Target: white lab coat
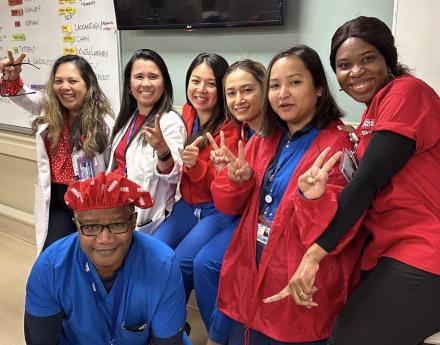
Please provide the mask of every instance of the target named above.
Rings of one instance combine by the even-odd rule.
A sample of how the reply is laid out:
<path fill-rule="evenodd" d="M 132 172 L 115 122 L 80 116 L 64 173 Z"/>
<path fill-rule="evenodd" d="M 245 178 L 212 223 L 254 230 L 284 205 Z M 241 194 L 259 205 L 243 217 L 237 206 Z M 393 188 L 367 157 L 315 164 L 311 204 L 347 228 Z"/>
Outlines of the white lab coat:
<path fill-rule="evenodd" d="M 47 124 L 43 124 L 38 127 L 36 134 L 37 174 L 35 185 L 35 198 L 34 213 L 36 236 L 37 253 L 40 254 L 46 239 L 48 230 L 49 212 L 51 193 L 51 172 L 49 159 L 44 142 L 45 133 L 48 126 Z M 13 102 L 20 106 L 29 112 L 31 121 L 41 115 L 45 95 L 41 92 L 20 96 L 12 97 Z M 96 154 L 94 161 L 96 173 L 106 170 L 109 160 L 110 144 L 102 154 Z M 105 114 L 105 121 L 108 127 L 108 133 L 110 137 L 114 122 L 111 116 Z M 84 152 L 80 150 L 72 153 L 72 156 L 85 156 Z M 27 92 L 33 91 L 24 85 L 23 91 Z"/>
<path fill-rule="evenodd" d="M 126 159 L 127 177 L 141 186 L 151 194 L 155 205 L 148 209 L 143 209 L 135 208 L 138 214 L 137 223 L 137 229 L 147 233 L 151 235 L 165 218 L 165 209 L 170 213 L 175 202 L 176 190 L 178 184 L 181 178 L 183 165 L 179 150 L 183 150 L 186 139 L 186 131 L 184 123 L 180 115 L 173 111 L 171 111 L 162 115 L 160 119 L 160 127 L 164 138 L 171 152 L 174 162 L 174 166 L 171 172 L 167 174 L 162 174 L 157 171 L 157 156 L 152 147 L 141 138 L 141 131 L 139 131 L 131 142 L 126 151 Z M 133 118 L 133 115 L 125 126 L 118 132 L 113 140 L 108 171 L 115 169 L 114 152 L 127 130 Z"/>

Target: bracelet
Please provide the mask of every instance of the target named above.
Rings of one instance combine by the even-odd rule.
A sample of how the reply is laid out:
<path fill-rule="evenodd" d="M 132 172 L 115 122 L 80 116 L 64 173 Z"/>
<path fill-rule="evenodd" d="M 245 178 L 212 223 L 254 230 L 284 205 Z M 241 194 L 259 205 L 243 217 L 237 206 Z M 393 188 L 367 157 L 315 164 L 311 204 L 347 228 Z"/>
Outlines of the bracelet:
<path fill-rule="evenodd" d="M 168 150 L 165 154 L 159 155 L 157 156 L 158 160 L 162 161 L 163 162 L 164 162 L 171 158 L 172 155 L 170 150 Z"/>

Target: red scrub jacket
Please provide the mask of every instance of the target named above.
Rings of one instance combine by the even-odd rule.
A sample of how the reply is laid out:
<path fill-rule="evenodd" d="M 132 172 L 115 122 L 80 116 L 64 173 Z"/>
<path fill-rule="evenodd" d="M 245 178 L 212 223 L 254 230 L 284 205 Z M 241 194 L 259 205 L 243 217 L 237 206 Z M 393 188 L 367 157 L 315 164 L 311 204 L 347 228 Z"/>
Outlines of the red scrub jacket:
<path fill-rule="evenodd" d="M 338 164 L 330 171 L 327 189 L 323 196 L 316 200 L 306 200 L 298 192 L 297 180 L 312 164 L 321 151 L 328 147 L 332 148 L 328 156 L 345 147 L 351 147 L 347 133 L 336 128 L 342 121 L 335 121 L 320 132 L 303 157 L 290 180 L 273 220 L 269 241 L 262 254 L 258 270 L 256 266 L 256 233 L 259 211 L 260 189 L 265 171 L 274 157 L 281 138 L 281 132 L 277 131 L 273 136 L 263 138 L 255 136 L 247 143 L 245 155 L 254 172 L 253 178 L 245 183 L 235 183 L 229 180 L 226 169 L 222 170 L 212 185 L 212 190 L 217 208 L 228 214 L 244 213 L 224 258 L 221 274 L 218 301 L 218 308 L 229 317 L 276 340 L 286 342 L 308 342 L 328 338 L 335 320 L 342 307 L 347 300 L 352 288 L 357 285 L 359 278 L 359 257 L 365 238 L 364 234 L 357 230 L 362 219 L 344 236 L 336 250 L 322 260 L 315 284 L 319 290 L 314 296 L 314 300 L 320 306 L 310 309 L 296 305 L 290 296 L 282 300 L 268 304 L 262 303 L 263 299 L 277 293 L 285 287 L 297 268 L 307 248 L 320 236 L 337 211 L 337 195 L 346 181 L 340 173 Z"/>
<path fill-rule="evenodd" d="M 184 167 L 180 188 L 183 199 L 190 204 L 196 204 L 212 202 L 212 196 L 210 188 L 211 184 L 217 173 L 210 159 L 210 152 L 213 146 L 208 142 L 207 146 L 200 150 L 196 165 L 191 168 Z M 218 146 L 220 146 L 220 131 L 223 131 L 225 136 L 225 144 L 235 155 L 237 151 L 238 143 L 240 139 L 240 129 L 233 121 L 226 121 L 215 133 L 211 133 Z M 188 141 L 189 141 L 196 114 L 196 109 L 186 103 L 183 107 L 182 111 L 182 115 L 188 135 Z"/>

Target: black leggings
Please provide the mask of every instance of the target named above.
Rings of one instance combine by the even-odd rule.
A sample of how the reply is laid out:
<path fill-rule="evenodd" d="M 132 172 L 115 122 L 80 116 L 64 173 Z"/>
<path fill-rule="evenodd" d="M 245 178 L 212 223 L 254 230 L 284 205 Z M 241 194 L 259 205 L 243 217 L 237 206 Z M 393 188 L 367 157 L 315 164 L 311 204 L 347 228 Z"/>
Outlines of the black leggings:
<path fill-rule="evenodd" d="M 390 258 L 382 258 L 376 268 L 368 273 L 358 289 L 354 292 L 340 314 L 335 324 L 332 335 L 328 341 L 329 345 L 416 345 L 422 343 L 424 339 L 440 330 L 440 276 L 429 273 Z"/>
<path fill-rule="evenodd" d="M 51 243 L 77 231 L 76 226 L 72 220 L 73 212 L 64 202 L 64 195 L 67 190 L 68 185 L 51 183 L 51 196 L 49 213 L 48 232 L 43 248 L 44 251 Z"/>

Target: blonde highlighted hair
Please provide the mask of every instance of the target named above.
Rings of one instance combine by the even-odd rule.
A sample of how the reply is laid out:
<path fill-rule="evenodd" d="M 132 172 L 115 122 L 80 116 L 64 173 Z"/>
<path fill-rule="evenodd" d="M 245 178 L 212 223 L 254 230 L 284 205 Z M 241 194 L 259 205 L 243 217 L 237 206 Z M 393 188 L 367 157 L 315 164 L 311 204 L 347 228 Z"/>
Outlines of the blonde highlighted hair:
<path fill-rule="evenodd" d="M 43 116 L 36 119 L 33 123 L 33 128 L 35 132 L 40 124 L 48 124 L 47 133 L 47 137 L 50 143 L 51 153 L 55 153 L 58 148 L 62 132 L 64 119 L 68 116 L 68 111 L 59 101 L 53 89 L 55 75 L 59 66 L 65 63 L 73 63 L 77 68 L 83 80 L 85 81 L 87 89 L 86 96 L 80 112 L 80 116 L 75 118 L 69 129 L 69 145 L 73 150 L 82 149 L 90 159 L 97 153 L 102 153 L 108 145 L 109 137 L 109 129 L 105 122 L 105 115 L 107 114 L 113 117 L 113 112 L 109 101 L 100 88 L 95 74 L 89 63 L 82 57 L 75 55 L 66 55 L 57 59 L 53 66 L 47 83 L 45 87 L 45 93 L 46 97 L 43 108 Z"/>

